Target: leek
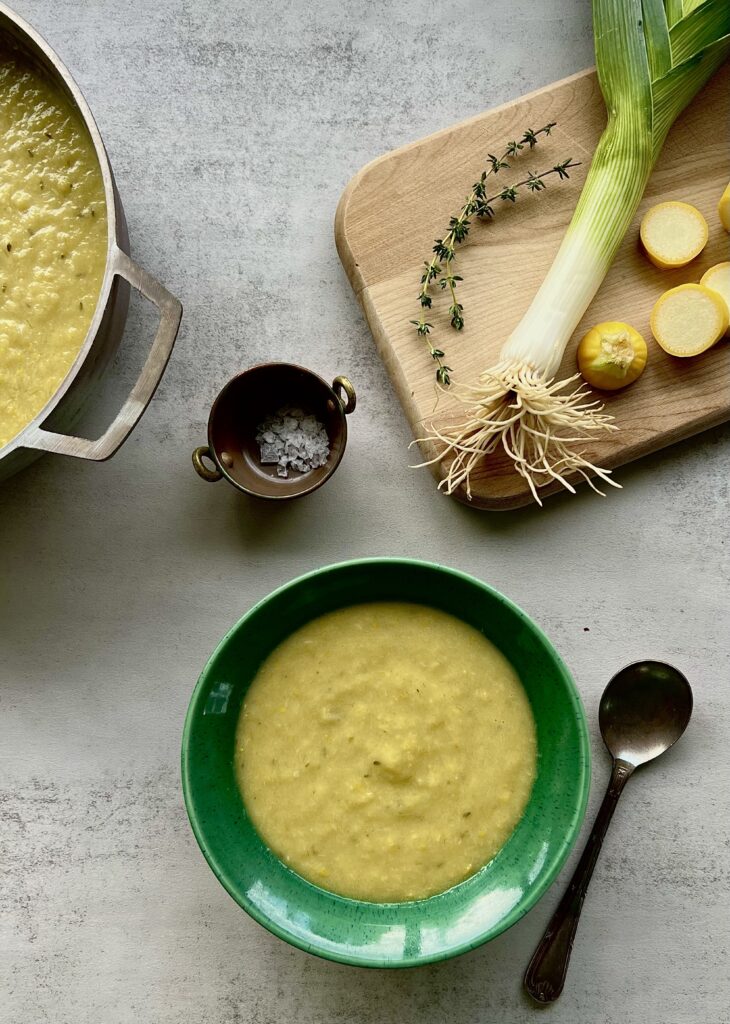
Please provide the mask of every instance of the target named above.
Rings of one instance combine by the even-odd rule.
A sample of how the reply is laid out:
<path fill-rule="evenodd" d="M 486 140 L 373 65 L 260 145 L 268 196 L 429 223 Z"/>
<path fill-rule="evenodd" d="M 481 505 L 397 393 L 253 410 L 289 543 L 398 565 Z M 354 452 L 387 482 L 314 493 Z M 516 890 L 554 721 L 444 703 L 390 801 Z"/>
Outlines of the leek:
<path fill-rule="evenodd" d="M 605 277 L 637 209 L 651 173 L 672 123 L 730 53 L 730 0 L 593 0 L 594 37 L 598 77 L 609 118 L 597 148 L 577 207 L 553 264 L 524 316 L 503 346 L 498 364 L 482 374 L 476 386 L 465 389 L 466 421 L 448 432 L 432 430 L 430 437 L 442 443 L 435 461 L 450 459 L 448 470 L 440 485 L 449 493 L 462 486 L 471 498 L 471 475 L 488 454 L 502 446 L 540 504 L 539 488 L 555 480 L 573 493 L 570 477 L 581 476 L 598 492 L 593 476 L 617 487 L 609 472 L 589 462 L 579 451 L 586 438 L 618 427 L 582 387 L 565 394 L 565 387 L 577 380 L 555 381 L 566 346 Z"/>

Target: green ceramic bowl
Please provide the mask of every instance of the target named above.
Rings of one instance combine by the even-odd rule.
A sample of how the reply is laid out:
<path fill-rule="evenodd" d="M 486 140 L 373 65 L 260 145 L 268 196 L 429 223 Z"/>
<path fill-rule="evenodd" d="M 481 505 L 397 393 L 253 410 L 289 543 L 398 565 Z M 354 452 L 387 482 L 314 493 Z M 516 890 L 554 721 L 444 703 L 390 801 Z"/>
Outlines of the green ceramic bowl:
<path fill-rule="evenodd" d="M 590 752 L 584 710 L 568 671 L 544 634 L 522 611 L 494 589 L 462 573 L 428 563 L 398 559 L 359 560 L 323 568 L 283 586 L 250 610 L 225 636 L 206 665 L 194 691 L 185 722 L 182 746 L 182 775 L 185 803 L 196 838 L 214 873 L 233 898 L 260 924 L 297 947 L 332 960 L 369 967 L 402 967 L 424 964 L 457 955 L 492 939 L 519 920 L 546 891 L 563 864 L 575 840 L 584 815 L 590 780 Z M 527 808 L 510 839 L 491 862 L 467 880 L 441 894 L 423 900 L 397 904 L 377 904 L 346 899 L 316 887 L 290 870 L 266 848 L 249 820 L 234 777 L 233 758 L 235 728 L 244 695 L 264 658 L 285 638 L 313 617 L 351 604 L 376 600 L 400 600 L 426 604 L 453 614 L 482 631 L 513 663 L 529 696 L 538 731 L 538 774 Z"/>

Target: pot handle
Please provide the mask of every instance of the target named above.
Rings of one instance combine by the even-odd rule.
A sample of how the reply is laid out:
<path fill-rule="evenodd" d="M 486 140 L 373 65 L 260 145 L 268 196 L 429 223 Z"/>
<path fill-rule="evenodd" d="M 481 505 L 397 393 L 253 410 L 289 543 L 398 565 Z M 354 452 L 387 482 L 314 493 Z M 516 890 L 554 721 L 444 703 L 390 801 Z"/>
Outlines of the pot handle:
<path fill-rule="evenodd" d="M 104 433 L 96 440 L 61 434 L 38 428 L 24 444 L 30 448 L 96 461 L 108 460 L 119 449 L 134 428 L 153 397 L 167 364 L 178 333 L 182 315 L 182 304 L 147 272 L 139 266 L 122 250 L 117 248 L 113 261 L 113 272 L 127 281 L 160 310 L 160 321 L 146 362 L 131 392 L 116 417 Z"/>

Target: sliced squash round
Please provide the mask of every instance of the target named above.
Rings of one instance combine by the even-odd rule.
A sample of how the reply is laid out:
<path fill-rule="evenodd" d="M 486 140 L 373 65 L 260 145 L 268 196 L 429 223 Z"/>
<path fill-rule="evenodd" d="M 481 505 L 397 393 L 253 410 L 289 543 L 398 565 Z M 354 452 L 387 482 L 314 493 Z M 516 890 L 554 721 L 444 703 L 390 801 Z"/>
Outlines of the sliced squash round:
<path fill-rule="evenodd" d="M 655 265 L 663 269 L 680 267 L 686 265 L 702 251 L 708 240 L 708 225 L 702 214 L 692 205 L 681 202 L 672 201 L 659 204 L 648 210 L 641 221 L 640 236 L 646 254 Z"/>
<path fill-rule="evenodd" d="M 728 309 L 728 314 L 730 318 L 730 261 L 725 261 L 715 265 L 707 270 L 700 280 L 700 284 L 705 286 L 718 293 L 723 299 Z M 726 334 L 730 334 L 730 327 L 726 330 Z"/>
<path fill-rule="evenodd" d="M 719 340 L 728 328 L 728 309 L 722 297 L 716 292 L 701 284 L 684 284 L 664 292 L 657 301 L 652 311 L 650 322 L 652 333 L 659 345 L 670 355 L 680 357 L 689 357 L 698 355 L 710 348 Z"/>
<path fill-rule="evenodd" d="M 718 208 L 719 217 L 722 224 L 726 231 L 730 232 L 730 184 L 727 185 L 719 201 Z"/>

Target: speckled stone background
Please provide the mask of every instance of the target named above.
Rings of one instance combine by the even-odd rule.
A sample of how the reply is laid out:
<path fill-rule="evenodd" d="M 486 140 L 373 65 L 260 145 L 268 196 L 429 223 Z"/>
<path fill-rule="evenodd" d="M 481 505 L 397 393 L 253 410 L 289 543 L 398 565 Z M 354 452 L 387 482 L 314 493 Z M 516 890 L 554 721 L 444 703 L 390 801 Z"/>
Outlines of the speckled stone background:
<path fill-rule="evenodd" d="M 112 462 L 98 466 L 48 457 L 0 488 L 0 708 L 1 806 L 0 1020 L 5 1024 L 333 1024 L 518 1023 L 539 1018 L 574 1024 L 716 1024 L 729 1021 L 730 872 L 728 526 L 729 429 L 722 428 L 619 472 L 623 492 L 551 499 L 546 508 L 496 516 L 471 511 L 435 494 L 430 476 L 408 469 L 407 428 L 336 256 L 331 227 L 339 192 L 360 165 L 386 150 L 591 64 L 589 0 L 373 0 L 367 4 L 336 0 L 158 0 L 16 0 L 19 7 L 65 58 L 92 105 L 111 154 L 138 259 L 184 300 L 185 316 L 178 346 L 156 399 L 131 440 Z M 252 602 L 292 576 L 330 561 L 375 554 L 423 555 L 473 572 L 510 594 L 548 631 L 576 676 L 590 717 L 595 758 L 591 813 L 597 806 L 609 769 L 595 726 L 599 693 L 613 670 L 641 655 L 671 660 L 687 673 L 696 691 L 696 714 L 679 747 L 632 780 L 608 837 L 585 908 L 566 992 L 556 1008 L 538 1011 L 521 994 L 521 974 L 565 882 L 565 876 L 528 917 L 494 943 L 453 962 L 407 973 L 363 972 L 329 964 L 289 948 L 249 920 L 217 884 L 194 843 L 181 800 L 177 754 L 183 717 L 194 681 L 217 639 Z M 332 483 L 301 503 L 275 508 L 250 503 L 223 484 L 209 486 L 193 475 L 189 451 L 204 439 L 208 406 L 228 376 L 258 359 L 300 360 L 326 375 L 349 373 L 360 391 L 348 454 Z M 140 307 L 130 321 L 125 349 L 97 415 L 109 417 L 142 358 L 152 320 Z"/>

